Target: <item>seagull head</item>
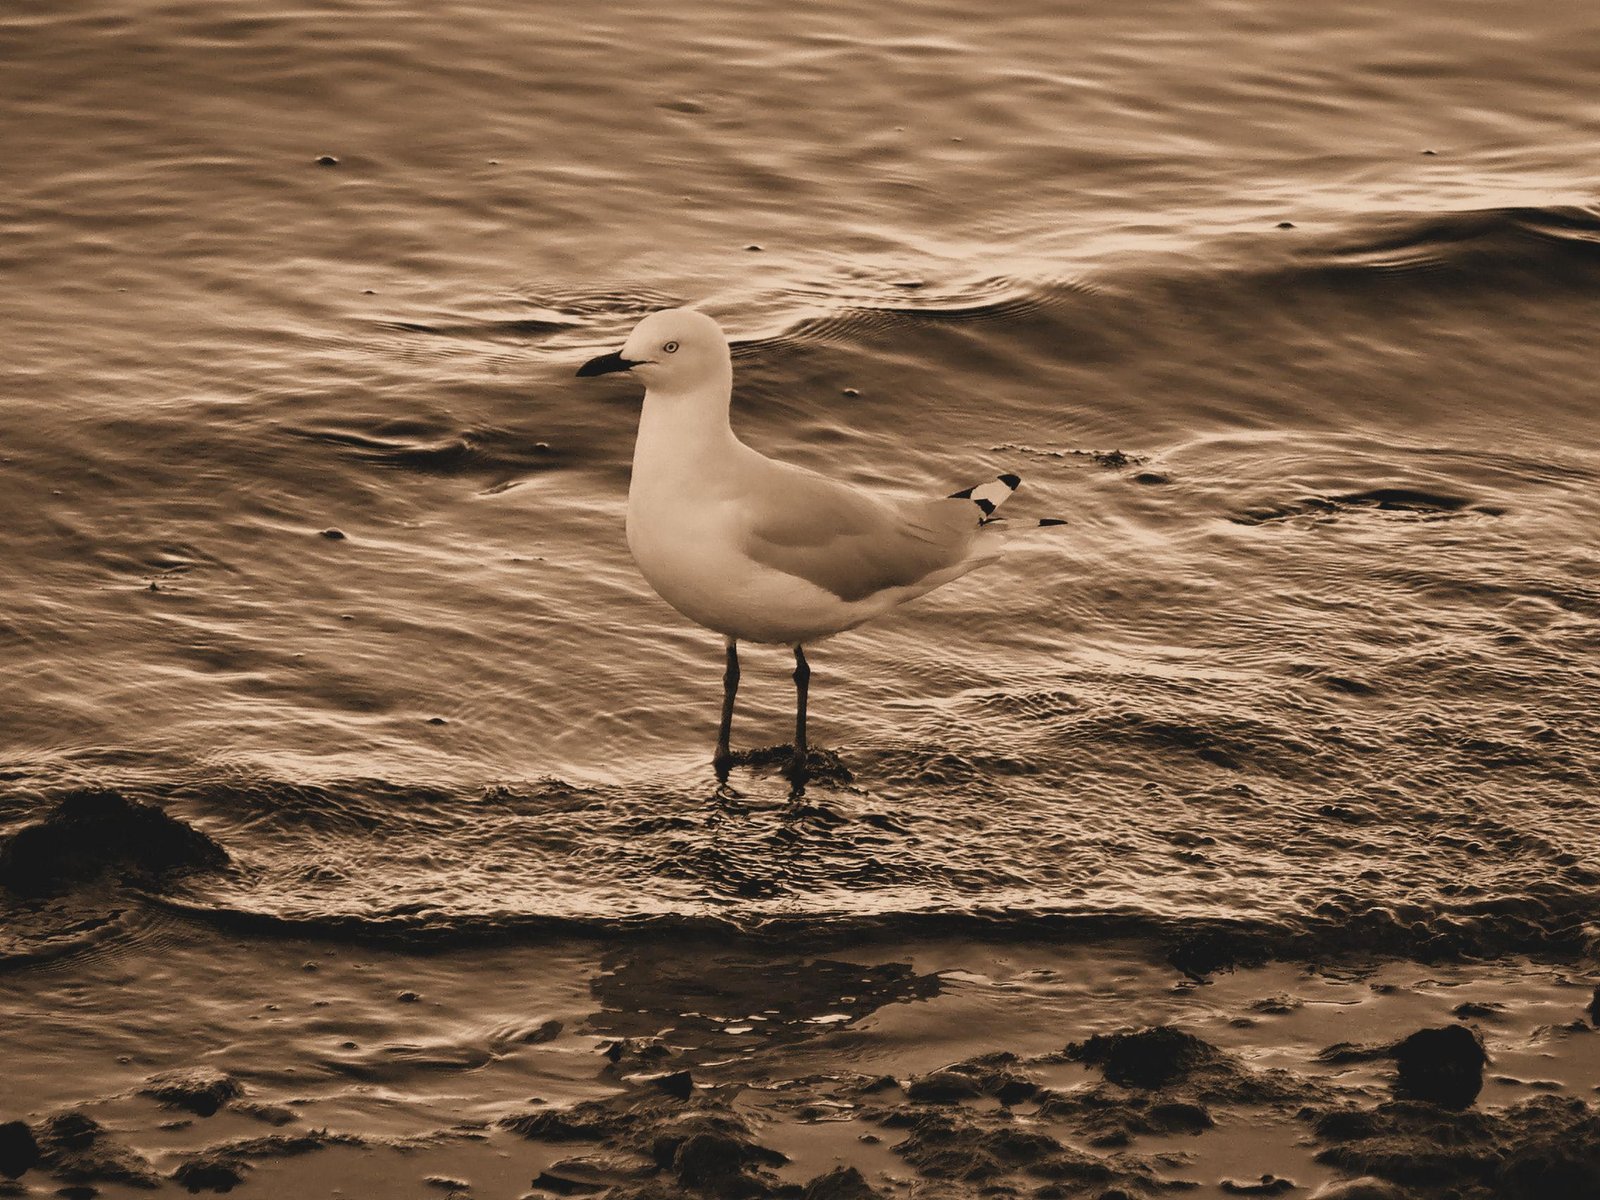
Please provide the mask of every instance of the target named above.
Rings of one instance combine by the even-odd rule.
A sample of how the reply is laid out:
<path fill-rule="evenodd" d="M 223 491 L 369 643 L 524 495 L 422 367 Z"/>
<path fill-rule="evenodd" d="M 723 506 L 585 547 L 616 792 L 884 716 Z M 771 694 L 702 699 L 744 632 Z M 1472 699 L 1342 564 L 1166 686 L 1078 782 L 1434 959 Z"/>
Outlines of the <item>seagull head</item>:
<path fill-rule="evenodd" d="M 731 370 L 728 341 L 717 322 L 705 314 L 680 308 L 656 311 L 639 322 L 619 352 L 599 356 L 583 364 L 575 374 L 585 378 L 624 370 L 641 378 L 648 389 L 671 392 L 689 391 L 728 379 Z"/>

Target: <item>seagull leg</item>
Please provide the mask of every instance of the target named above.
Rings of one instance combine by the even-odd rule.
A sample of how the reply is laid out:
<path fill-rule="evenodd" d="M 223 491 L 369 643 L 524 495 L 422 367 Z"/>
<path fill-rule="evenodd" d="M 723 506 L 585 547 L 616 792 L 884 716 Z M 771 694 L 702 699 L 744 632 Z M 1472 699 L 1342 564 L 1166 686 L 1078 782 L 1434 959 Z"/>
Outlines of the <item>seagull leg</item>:
<path fill-rule="evenodd" d="M 808 753 L 806 726 L 807 701 L 810 670 L 801 645 L 796 644 L 795 649 L 796 666 L 793 675 L 796 688 L 797 703 L 796 712 L 796 726 L 791 771 L 797 777 L 802 777 L 807 773 Z"/>
<path fill-rule="evenodd" d="M 714 759 L 714 766 L 725 782 L 727 769 L 732 763 L 730 744 L 731 726 L 740 674 L 736 640 L 730 637 L 726 641 L 726 667 L 724 675 L 724 697 L 717 746 Z"/>

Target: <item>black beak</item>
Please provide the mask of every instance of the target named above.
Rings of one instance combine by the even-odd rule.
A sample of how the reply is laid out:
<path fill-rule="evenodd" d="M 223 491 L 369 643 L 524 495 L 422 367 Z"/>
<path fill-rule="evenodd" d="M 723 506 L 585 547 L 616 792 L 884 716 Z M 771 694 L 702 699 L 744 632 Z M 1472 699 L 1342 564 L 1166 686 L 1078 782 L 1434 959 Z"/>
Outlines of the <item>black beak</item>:
<path fill-rule="evenodd" d="M 626 371 L 637 365 L 637 361 L 624 358 L 617 352 L 596 357 L 583 364 L 576 372 L 577 377 L 591 377 L 616 372 Z"/>

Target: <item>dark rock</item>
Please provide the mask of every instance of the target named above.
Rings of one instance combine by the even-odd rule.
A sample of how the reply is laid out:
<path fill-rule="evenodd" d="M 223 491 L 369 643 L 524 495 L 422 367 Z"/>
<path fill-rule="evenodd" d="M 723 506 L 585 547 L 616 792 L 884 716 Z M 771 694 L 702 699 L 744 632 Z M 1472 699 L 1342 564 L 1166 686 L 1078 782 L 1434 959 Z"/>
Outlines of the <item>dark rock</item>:
<path fill-rule="evenodd" d="M 1151 1106 L 1146 1115 L 1149 1122 L 1155 1129 L 1166 1132 L 1197 1134 L 1213 1127 L 1215 1123 L 1209 1112 L 1201 1105 L 1184 1102 L 1170 1102 Z"/>
<path fill-rule="evenodd" d="M 1132 1032 L 1093 1036 L 1085 1041 L 1068 1045 L 1064 1053 L 1070 1059 L 1100 1066 L 1105 1078 L 1111 1082 L 1131 1087 L 1158 1089 L 1183 1078 L 1198 1067 L 1217 1061 L 1220 1056 L 1216 1048 L 1191 1034 L 1172 1026 L 1158 1026 Z"/>
<path fill-rule="evenodd" d="M 1007 1107 L 1031 1098 L 1038 1092 L 1038 1084 L 1019 1070 L 1017 1056 L 1009 1052 L 994 1052 L 960 1062 L 912 1079 L 905 1086 L 905 1093 L 911 1100 L 922 1103 L 953 1103 L 982 1096 L 991 1096 Z"/>
<path fill-rule="evenodd" d="M 1600 1196 L 1600 1111 L 1580 1099 L 1545 1095 L 1492 1112 L 1444 1108 L 1429 1102 L 1394 1100 L 1362 1114 L 1360 1127 L 1347 1122 L 1336 1132 L 1353 1135 L 1317 1153 L 1316 1159 L 1353 1175 L 1378 1177 L 1389 1183 L 1416 1188 L 1428 1196 L 1454 1196 L 1469 1200 L 1551 1200 L 1555 1197 Z M 1317 1135 L 1325 1140 L 1326 1113 L 1317 1120 Z"/>
<path fill-rule="evenodd" d="M 999 1084 L 992 1092 L 995 1099 L 1004 1106 L 1008 1107 L 1026 1101 L 1038 1093 L 1038 1085 L 1030 1080 L 1018 1078 L 1008 1080 Z"/>
<path fill-rule="evenodd" d="M 67 1112 L 46 1120 L 44 1128 L 45 1140 L 55 1148 L 74 1151 L 88 1148 L 104 1134 L 104 1127 L 92 1118 L 78 1112 Z"/>
<path fill-rule="evenodd" d="M 1553 1139 L 1545 1139 L 1515 1149 L 1501 1164 L 1496 1174 L 1496 1194 L 1511 1200 L 1547 1200 L 1554 1197 L 1600 1197 L 1600 1143 L 1592 1138 L 1570 1144 Z"/>
<path fill-rule="evenodd" d="M 205 1152 L 181 1164 L 173 1173 L 173 1179 L 193 1194 L 203 1191 L 226 1193 L 242 1182 L 249 1167 L 243 1160 L 223 1154 Z"/>
<path fill-rule="evenodd" d="M 1585 1010 L 1592 1024 L 1600 1027 L 1600 986 L 1595 986 L 1589 1004 Z"/>
<path fill-rule="evenodd" d="M 1318 1115 L 1313 1126 L 1316 1137 L 1322 1141 L 1342 1142 L 1370 1138 L 1377 1134 L 1379 1126 L 1375 1114 L 1369 1111 L 1342 1109 L 1329 1111 Z"/>
<path fill-rule="evenodd" d="M 82 1113 L 69 1111 L 49 1118 L 35 1130 L 40 1163 L 65 1182 L 75 1184 L 100 1183 L 121 1183 L 140 1188 L 158 1188 L 161 1180 L 142 1156 L 110 1137 L 98 1122 Z"/>
<path fill-rule="evenodd" d="M 647 1081 L 657 1089 L 679 1100 L 688 1100 L 694 1091 L 694 1084 L 691 1073 L 686 1070 L 672 1072 L 646 1077 Z"/>
<path fill-rule="evenodd" d="M 346 540 L 346 534 L 342 531 L 336 528 L 328 528 L 320 531 L 319 536 L 329 540 Z"/>
<path fill-rule="evenodd" d="M 0 1173 L 11 1179 L 19 1178 L 39 1161 L 39 1149 L 31 1128 L 24 1122 L 17 1120 L 0 1124 Z"/>
<path fill-rule="evenodd" d="M 324 154 L 319 156 L 316 160 L 317 165 L 325 167 L 329 167 L 338 166 L 340 162 L 338 158 L 330 154 Z"/>
<path fill-rule="evenodd" d="M 470 1190 L 471 1185 L 468 1181 L 457 1178 L 439 1175 L 431 1175 L 424 1178 L 424 1183 L 431 1187 L 446 1191 L 457 1192 Z"/>
<path fill-rule="evenodd" d="M 1468 1001 L 1457 1005 L 1452 1009 L 1452 1014 L 1461 1019 L 1493 1019 L 1504 1010 L 1504 1005 L 1492 1002 L 1488 1003 L 1472 1002 Z"/>
<path fill-rule="evenodd" d="M 1341 1042 L 1324 1048 L 1315 1057 L 1315 1061 L 1328 1064 L 1341 1064 L 1371 1061 L 1392 1056 L 1395 1047 L 1391 1044 L 1376 1044 Z"/>
<path fill-rule="evenodd" d="M 599 1102 L 587 1102 L 568 1108 L 547 1108 L 503 1119 L 501 1125 L 530 1140 L 547 1141 L 597 1141 L 606 1137 L 616 1123 L 607 1108 Z"/>
<path fill-rule="evenodd" d="M 1298 997 L 1286 994 L 1280 994 L 1267 997 L 1255 1001 L 1249 1006 L 1252 1011 L 1270 1015 L 1285 1015 L 1295 1011 L 1302 1007 L 1303 1001 Z"/>
<path fill-rule="evenodd" d="M 881 1193 L 872 1188 L 856 1168 L 848 1166 L 841 1166 L 832 1171 L 814 1178 L 807 1183 L 802 1194 L 803 1200 L 880 1200 Z"/>
<path fill-rule="evenodd" d="M 1283 221 L 1278 223 L 1276 227 L 1280 229 L 1292 229 L 1296 226 L 1291 222 Z"/>
<path fill-rule="evenodd" d="M 237 1102 L 232 1105 L 232 1111 L 238 1112 L 275 1127 L 281 1127 L 299 1120 L 298 1114 L 286 1106 L 251 1102 Z"/>
<path fill-rule="evenodd" d="M 1481 1039 L 1470 1029 L 1460 1024 L 1419 1030 L 1401 1041 L 1393 1048 L 1397 1067 L 1396 1097 L 1425 1100 L 1451 1109 L 1465 1109 L 1473 1103 L 1482 1088 L 1484 1067 L 1488 1061 Z"/>
<path fill-rule="evenodd" d="M 1117 1175 L 1102 1159 L 1069 1149 L 1048 1134 L 1006 1123 L 991 1125 L 962 1110 L 923 1110 L 913 1120 L 910 1134 L 892 1149 L 922 1174 L 935 1179 L 981 1184 L 1019 1170 L 1043 1179 L 1084 1183 L 1109 1182 Z"/>
<path fill-rule="evenodd" d="M 404 990 L 397 994 L 396 999 L 402 1003 L 418 1003 L 421 999 L 420 994 L 412 990 Z"/>
<path fill-rule="evenodd" d="M 140 1090 L 141 1094 L 150 1096 L 171 1107 L 176 1107 L 203 1117 L 212 1116 L 225 1104 L 241 1095 L 242 1089 L 238 1081 L 220 1071 L 210 1068 L 196 1068 L 184 1070 L 170 1071 L 150 1076 Z"/>
<path fill-rule="evenodd" d="M 701 1132 L 689 1137 L 678 1148 L 673 1158 L 672 1166 L 680 1181 L 690 1187 L 704 1187 L 712 1185 L 742 1172 L 747 1161 L 745 1145 L 726 1134 L 710 1132 Z"/>
<path fill-rule="evenodd" d="M 979 1097 L 983 1093 L 977 1081 L 968 1075 L 947 1070 L 941 1070 L 914 1078 L 905 1085 L 905 1092 L 908 1098 L 918 1103 L 948 1103 Z"/>
<path fill-rule="evenodd" d="M 589 1194 L 603 1190 L 610 1185 L 606 1183 L 568 1177 L 553 1169 L 548 1169 L 532 1180 L 532 1186 L 541 1190 L 561 1195 Z"/>
<path fill-rule="evenodd" d="M 192 870 L 226 868 L 229 856 L 212 839 L 155 807 L 126 799 L 117 791 L 88 789 L 65 793 L 53 811 L 41 821 L 23 827 L 0 846 L 0 884 L 19 895 L 32 898 L 58 894 L 70 886 L 115 870 L 128 881 L 149 885 L 167 875 Z"/>

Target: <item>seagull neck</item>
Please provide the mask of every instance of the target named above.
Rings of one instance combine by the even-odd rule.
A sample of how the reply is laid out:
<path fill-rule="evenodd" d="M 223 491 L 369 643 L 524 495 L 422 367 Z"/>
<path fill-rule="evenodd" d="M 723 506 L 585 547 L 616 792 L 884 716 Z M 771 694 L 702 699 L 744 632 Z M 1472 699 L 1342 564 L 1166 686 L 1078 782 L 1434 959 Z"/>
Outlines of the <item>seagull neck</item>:
<path fill-rule="evenodd" d="M 636 453 L 648 448 L 678 456 L 692 450 L 717 450 L 737 442 L 729 421 L 730 396 L 728 391 L 658 392 L 650 389 L 645 395 L 639 423 Z"/>

